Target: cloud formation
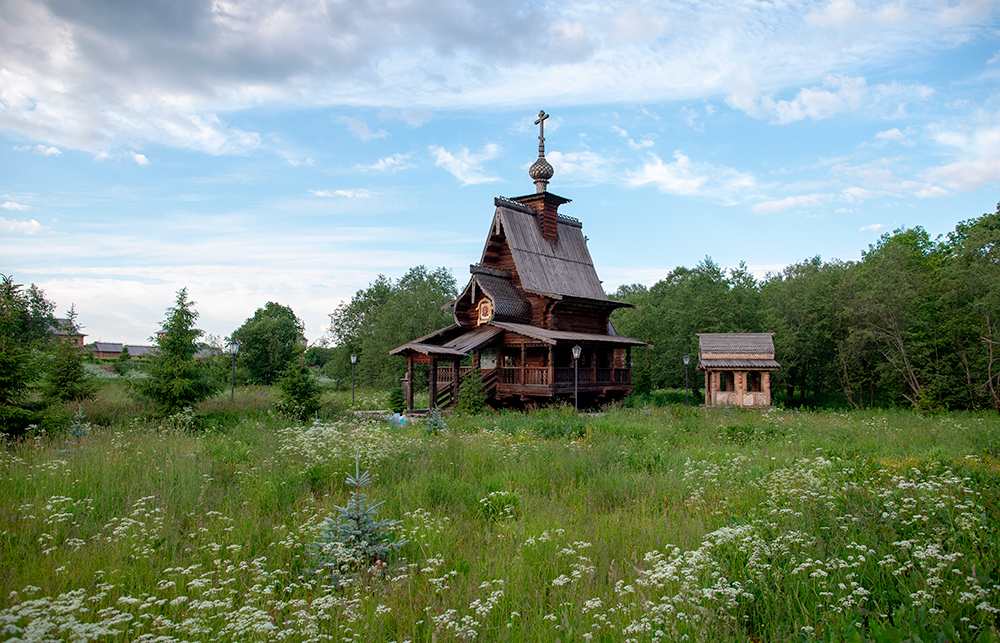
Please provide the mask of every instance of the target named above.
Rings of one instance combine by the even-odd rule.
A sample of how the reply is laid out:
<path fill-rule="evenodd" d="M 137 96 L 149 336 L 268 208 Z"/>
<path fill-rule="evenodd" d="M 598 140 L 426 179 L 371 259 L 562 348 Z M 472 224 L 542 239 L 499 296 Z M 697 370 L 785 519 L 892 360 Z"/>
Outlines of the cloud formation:
<path fill-rule="evenodd" d="M 487 176 L 483 163 L 496 157 L 501 149 L 494 143 L 489 143 L 484 147 L 483 151 L 477 154 L 473 154 L 466 148 L 461 148 L 456 152 L 450 152 L 439 146 L 430 146 L 430 151 L 435 157 L 435 166 L 440 167 L 462 181 L 463 186 L 498 181 L 499 177 Z"/>
<path fill-rule="evenodd" d="M 724 204 L 732 204 L 743 200 L 756 185 L 756 180 L 752 175 L 740 172 L 734 169 L 705 162 L 695 162 L 679 150 L 674 153 L 672 162 L 664 162 L 656 154 L 650 154 L 649 159 L 640 169 L 626 174 L 626 179 L 628 187 L 636 187 L 653 184 L 662 192 L 678 195 L 705 197 Z"/>
<path fill-rule="evenodd" d="M 988 30 L 998 4 L 991 0 L 886 2 L 860 7 L 851 0 L 803 4 L 747 3 L 736 0 L 663 4 L 613 0 L 606 3 L 449 0 L 330 2 L 323 0 L 187 0 L 123 3 L 106 0 L 23 0 L 6 4 L 0 23 L 0 128 L 58 149 L 72 148 L 97 153 L 135 144 L 155 143 L 213 154 L 244 154 L 264 145 L 261 134 L 227 123 L 227 115 L 255 106 L 365 106 L 389 109 L 413 127 L 423 124 L 433 111 L 466 107 L 525 106 L 546 103 L 644 102 L 725 97 L 731 106 L 782 123 L 829 117 L 862 104 L 892 114 L 920 96 L 923 89 L 889 84 L 865 88 L 863 79 L 838 76 L 840 70 L 862 61 L 871 65 L 904 60 L 913 52 L 952 47 Z M 358 120 L 347 124 L 361 140 L 385 135 Z"/>
<path fill-rule="evenodd" d="M 52 232 L 51 228 L 43 225 L 33 219 L 23 221 L 19 220 L 8 220 L 4 217 L 0 217 L 0 232 L 5 233 L 20 233 L 32 235 L 37 233 Z"/>

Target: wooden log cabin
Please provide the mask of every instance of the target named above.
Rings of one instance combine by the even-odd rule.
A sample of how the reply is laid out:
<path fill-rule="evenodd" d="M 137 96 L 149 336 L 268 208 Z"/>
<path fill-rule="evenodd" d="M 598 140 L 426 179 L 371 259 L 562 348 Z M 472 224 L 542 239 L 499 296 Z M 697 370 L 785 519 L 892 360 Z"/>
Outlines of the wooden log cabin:
<path fill-rule="evenodd" d="M 767 407 L 771 405 L 770 372 L 781 369 L 775 358 L 773 333 L 699 333 L 699 360 L 697 368 L 705 372 L 705 406 Z"/>
<path fill-rule="evenodd" d="M 646 343 L 618 335 L 609 319 L 612 310 L 632 305 L 607 299 L 597 274 L 579 220 L 560 214 L 557 209 L 570 201 L 546 191 L 553 169 L 544 158 L 544 121 L 547 115 L 539 113 L 539 158 L 528 171 L 536 186 L 536 193 L 514 198 L 497 197 L 494 201 L 495 210 L 481 259 L 470 267 L 470 281 L 451 305 L 454 324 L 389 351 L 408 358 L 407 374 L 403 381 L 408 412 L 414 410 L 414 364 L 429 363 L 430 407 L 447 407 L 456 401 L 462 379 L 471 375 L 480 377 L 491 406 L 512 406 L 572 399 L 577 386 L 580 406 L 591 406 L 624 398 L 631 389 L 631 350 Z M 574 346 L 582 348 L 576 370 L 572 353 Z"/>

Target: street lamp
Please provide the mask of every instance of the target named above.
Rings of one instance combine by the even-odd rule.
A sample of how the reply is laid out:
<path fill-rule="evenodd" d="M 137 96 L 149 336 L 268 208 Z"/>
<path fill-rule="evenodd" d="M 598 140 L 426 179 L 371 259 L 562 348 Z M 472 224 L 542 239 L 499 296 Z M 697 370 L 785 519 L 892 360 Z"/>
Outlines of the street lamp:
<path fill-rule="evenodd" d="M 355 403 L 355 365 L 357 361 L 357 354 L 350 354 L 350 359 L 352 366 L 352 407 Z"/>
<path fill-rule="evenodd" d="M 688 366 L 690 362 L 690 355 L 685 354 L 682 359 L 685 366 L 685 401 L 687 406 L 690 406 L 689 402 L 688 391 Z"/>
<path fill-rule="evenodd" d="M 578 411 L 578 365 L 579 359 L 582 353 L 582 349 L 579 345 L 575 345 L 572 349 L 572 353 L 574 361 L 574 408 Z"/>
<path fill-rule="evenodd" d="M 234 339 L 229 342 L 229 350 L 232 355 L 232 364 L 231 387 L 231 402 L 234 398 L 235 386 L 235 360 L 240 346 L 239 342 Z"/>

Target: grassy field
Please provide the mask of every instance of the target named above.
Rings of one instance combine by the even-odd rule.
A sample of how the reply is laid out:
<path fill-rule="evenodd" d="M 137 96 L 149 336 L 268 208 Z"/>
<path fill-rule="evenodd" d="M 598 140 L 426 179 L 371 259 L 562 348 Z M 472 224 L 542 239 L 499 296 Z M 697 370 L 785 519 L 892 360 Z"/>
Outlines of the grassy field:
<path fill-rule="evenodd" d="M 159 421 L 136 419 L 146 412 L 115 383 L 82 409 L 95 424 L 85 436 L 38 437 L 0 451 L 0 640 L 65 641 L 809 641 L 1000 640 L 1000 419 L 995 415 L 921 415 L 900 411 L 824 413 L 687 409 L 679 406 L 579 416 L 570 409 L 446 418 L 447 428 L 436 433 L 417 423 L 400 426 L 330 413 L 303 427 L 272 413 L 268 389 L 239 389 L 233 405 L 225 395 L 202 404 L 196 422 L 186 415 Z M 382 502 L 378 516 L 402 520 L 395 537 L 408 540 L 388 567 L 373 566 L 340 588 L 316 568 L 312 547 L 327 517 L 350 496 L 344 481 L 357 456 L 374 478 L 367 495 Z M 350 404 L 350 390 L 330 400 L 333 408 Z M 380 401 L 366 392 L 360 407 Z"/>

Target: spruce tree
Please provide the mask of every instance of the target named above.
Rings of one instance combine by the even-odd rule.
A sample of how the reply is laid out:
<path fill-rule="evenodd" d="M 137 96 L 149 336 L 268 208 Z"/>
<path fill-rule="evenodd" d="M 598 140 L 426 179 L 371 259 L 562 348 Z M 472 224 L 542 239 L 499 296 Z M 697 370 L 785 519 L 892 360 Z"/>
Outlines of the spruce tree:
<path fill-rule="evenodd" d="M 154 401 L 162 414 L 170 414 L 197 403 L 219 391 L 222 385 L 211 377 L 210 371 L 193 358 L 198 350 L 196 342 L 203 332 L 193 326 L 199 314 L 193 308 L 194 302 L 189 301 L 186 287 L 178 291 L 174 307 L 166 309 L 167 317 L 163 324 L 164 334 L 157 337 L 158 353 L 150 365 L 148 378 L 139 382 L 137 387 L 140 394 Z"/>
<path fill-rule="evenodd" d="M 42 392 L 46 399 L 63 401 L 87 399 L 95 394 L 95 383 L 87 378 L 85 374 L 83 349 L 68 338 L 57 338 L 52 346 L 51 355 Z M 63 327 L 71 336 L 79 332 L 75 307 L 71 306 Z"/>

